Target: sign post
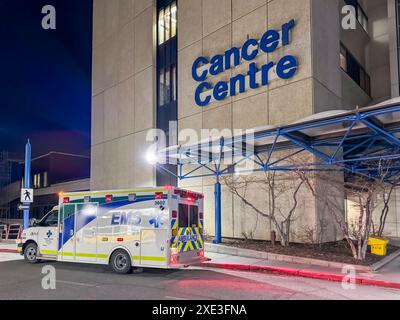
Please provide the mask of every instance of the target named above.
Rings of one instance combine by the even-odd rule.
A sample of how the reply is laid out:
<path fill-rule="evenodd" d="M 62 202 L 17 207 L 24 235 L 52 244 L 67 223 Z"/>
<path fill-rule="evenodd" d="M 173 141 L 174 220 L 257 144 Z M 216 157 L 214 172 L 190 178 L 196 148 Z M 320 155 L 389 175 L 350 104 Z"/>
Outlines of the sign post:
<path fill-rule="evenodd" d="M 28 205 L 28 208 L 24 208 L 23 215 L 23 223 L 24 229 L 30 228 L 29 227 L 29 204 L 33 202 L 33 191 L 30 187 L 31 181 L 30 183 L 31 177 L 31 145 L 29 139 L 28 141 L 25 148 L 25 166 L 24 183 L 24 187 L 21 191 L 21 201 L 25 207 L 26 206 Z"/>

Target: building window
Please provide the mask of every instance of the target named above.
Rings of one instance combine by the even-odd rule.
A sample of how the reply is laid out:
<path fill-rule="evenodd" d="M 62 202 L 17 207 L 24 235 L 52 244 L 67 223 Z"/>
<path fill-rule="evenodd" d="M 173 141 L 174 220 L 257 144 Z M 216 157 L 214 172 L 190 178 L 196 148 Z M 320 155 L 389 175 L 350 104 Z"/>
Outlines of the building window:
<path fill-rule="evenodd" d="M 171 70 L 171 100 L 173 101 L 177 101 L 177 70 L 176 65 L 172 65 Z"/>
<path fill-rule="evenodd" d="M 175 1 L 170 4 L 166 6 L 159 11 L 158 20 L 158 40 L 159 46 L 163 44 L 176 36 L 177 32 L 177 6 Z"/>
<path fill-rule="evenodd" d="M 367 33 L 368 33 L 368 18 L 367 16 L 360 5 L 358 5 L 357 10 L 357 19 L 360 24 Z"/>
<path fill-rule="evenodd" d="M 342 44 L 340 47 L 340 65 L 343 70 L 347 73 L 347 51 Z"/>
<path fill-rule="evenodd" d="M 356 16 L 357 20 L 364 30 L 364 31 L 368 33 L 368 18 L 365 12 L 360 4 L 358 0 L 345 0 L 346 4 L 354 7 L 356 11 Z"/>
<path fill-rule="evenodd" d="M 177 70 L 176 65 L 171 65 L 169 69 L 161 68 L 159 72 L 159 106 L 161 107 L 167 105 L 172 102 L 177 102 Z"/>
<path fill-rule="evenodd" d="M 41 175 L 39 174 L 35 174 L 34 177 L 33 182 L 34 188 L 40 188 L 41 186 Z"/>
<path fill-rule="evenodd" d="M 159 104 L 160 106 L 164 106 L 165 104 L 165 73 L 164 69 L 160 69 L 159 74 Z"/>
<path fill-rule="evenodd" d="M 165 72 L 165 76 L 164 97 L 165 103 L 168 104 L 171 102 L 171 73 L 169 69 L 168 68 Z"/>
<path fill-rule="evenodd" d="M 176 36 L 177 32 L 177 7 L 176 2 L 173 2 L 171 6 L 171 36 L 172 38 Z"/>
<path fill-rule="evenodd" d="M 165 41 L 165 30 L 164 13 L 164 9 L 163 9 L 159 12 L 158 27 L 158 36 L 159 44 L 163 44 Z"/>
<path fill-rule="evenodd" d="M 49 183 L 48 185 L 48 173 L 47 171 L 43 173 L 43 187 L 48 187 Z"/>
<path fill-rule="evenodd" d="M 345 72 L 371 97 L 371 82 L 370 77 L 363 67 L 361 65 L 343 44 L 341 44 L 340 53 L 340 63 L 341 69 Z"/>

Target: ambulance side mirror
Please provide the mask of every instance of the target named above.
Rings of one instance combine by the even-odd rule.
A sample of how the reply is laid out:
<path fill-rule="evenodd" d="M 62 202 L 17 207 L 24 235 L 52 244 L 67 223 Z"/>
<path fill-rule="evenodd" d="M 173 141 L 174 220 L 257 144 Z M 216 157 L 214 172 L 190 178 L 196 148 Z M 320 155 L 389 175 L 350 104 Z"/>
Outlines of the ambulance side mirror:
<path fill-rule="evenodd" d="M 36 218 L 33 218 L 32 221 L 32 227 L 36 227 L 38 223 L 38 222 Z"/>

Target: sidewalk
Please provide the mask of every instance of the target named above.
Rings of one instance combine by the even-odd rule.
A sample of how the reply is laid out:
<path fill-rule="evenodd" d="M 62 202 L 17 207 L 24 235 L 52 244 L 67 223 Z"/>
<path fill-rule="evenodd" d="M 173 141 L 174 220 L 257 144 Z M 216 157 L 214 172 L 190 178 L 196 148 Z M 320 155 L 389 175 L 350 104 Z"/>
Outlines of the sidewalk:
<path fill-rule="evenodd" d="M 15 243 L 10 243 L 0 242 L 0 262 L 10 261 L 15 260 L 20 260 L 24 258 L 18 253 L 17 248 L 17 244 Z"/>
<path fill-rule="evenodd" d="M 0 242 L 0 254 L 1 252 L 6 253 L 18 253 L 17 249 L 17 245 L 14 241 L 14 243 Z"/>
<path fill-rule="evenodd" d="M 257 272 L 268 272 L 291 276 L 303 277 L 331 281 L 342 282 L 347 275 L 345 270 L 343 273 L 341 269 L 335 268 L 297 264 L 280 261 L 276 261 L 248 258 L 224 254 L 206 252 L 206 257 L 210 258 L 210 261 L 202 263 L 201 266 L 205 267 Z M 389 288 L 400 289 L 400 256 L 378 272 L 366 271 L 355 271 L 355 283 L 362 285 L 376 286 Z"/>

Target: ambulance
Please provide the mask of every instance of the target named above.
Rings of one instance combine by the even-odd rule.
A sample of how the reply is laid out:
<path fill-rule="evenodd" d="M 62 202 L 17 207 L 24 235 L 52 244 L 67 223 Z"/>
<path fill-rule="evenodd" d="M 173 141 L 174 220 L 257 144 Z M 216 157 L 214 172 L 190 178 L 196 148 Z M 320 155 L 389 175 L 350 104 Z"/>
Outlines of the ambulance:
<path fill-rule="evenodd" d="M 18 249 L 28 263 L 36 263 L 42 260 L 108 265 L 117 273 L 125 274 L 131 272 L 133 268 L 159 268 L 170 269 L 186 267 L 204 261 L 204 233 L 203 194 L 172 187 L 148 188 L 133 190 L 105 191 L 60 194 L 59 205 L 23 232 L 21 241 L 18 245 Z"/>

